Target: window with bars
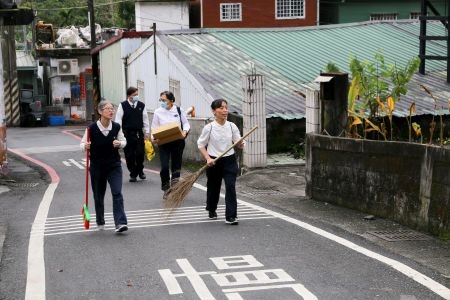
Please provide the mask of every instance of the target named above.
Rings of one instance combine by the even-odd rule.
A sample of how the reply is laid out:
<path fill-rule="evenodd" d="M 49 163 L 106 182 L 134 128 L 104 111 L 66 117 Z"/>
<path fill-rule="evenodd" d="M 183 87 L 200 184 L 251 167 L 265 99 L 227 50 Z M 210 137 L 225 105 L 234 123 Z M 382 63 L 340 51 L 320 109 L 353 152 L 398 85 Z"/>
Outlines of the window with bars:
<path fill-rule="evenodd" d="M 304 16 L 304 0 L 276 0 L 276 18 L 279 19 L 288 19 L 303 18 Z"/>
<path fill-rule="evenodd" d="M 242 21 L 241 3 L 223 3 L 221 4 L 220 5 L 220 21 Z"/>
<path fill-rule="evenodd" d="M 140 80 L 137 80 L 137 87 L 138 91 L 139 99 L 141 102 L 145 103 L 145 95 L 144 82 Z"/>
<path fill-rule="evenodd" d="M 382 21 L 393 20 L 397 20 L 398 18 L 398 13 L 374 13 L 370 15 L 370 21 Z"/>
<path fill-rule="evenodd" d="M 175 103 L 179 106 L 181 106 L 180 91 L 180 81 L 172 78 L 169 78 L 169 91 L 172 92 L 175 98 Z"/>

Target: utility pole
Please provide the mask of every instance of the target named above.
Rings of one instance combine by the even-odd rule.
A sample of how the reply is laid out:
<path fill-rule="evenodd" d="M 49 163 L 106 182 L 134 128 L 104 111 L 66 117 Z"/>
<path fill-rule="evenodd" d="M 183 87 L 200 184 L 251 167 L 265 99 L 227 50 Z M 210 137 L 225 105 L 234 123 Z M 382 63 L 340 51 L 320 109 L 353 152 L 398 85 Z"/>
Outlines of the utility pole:
<path fill-rule="evenodd" d="M 153 37 L 154 59 L 154 72 L 156 76 L 157 74 L 157 58 L 156 41 L 156 23 L 153 23 L 152 30 L 153 28 Z"/>
<path fill-rule="evenodd" d="M 96 47 L 95 17 L 94 6 L 94 0 L 87 0 L 89 15 L 89 20 L 91 36 L 91 41 L 90 45 L 91 53 L 92 77 L 93 83 L 93 112 L 91 121 L 95 120 L 94 114 L 97 115 L 96 110 L 98 104 L 100 100 L 99 80 L 98 59 L 97 55 L 92 54 L 92 50 Z M 89 112 L 88 107 L 86 107 L 86 112 Z M 86 119 L 88 117 L 86 113 Z"/>

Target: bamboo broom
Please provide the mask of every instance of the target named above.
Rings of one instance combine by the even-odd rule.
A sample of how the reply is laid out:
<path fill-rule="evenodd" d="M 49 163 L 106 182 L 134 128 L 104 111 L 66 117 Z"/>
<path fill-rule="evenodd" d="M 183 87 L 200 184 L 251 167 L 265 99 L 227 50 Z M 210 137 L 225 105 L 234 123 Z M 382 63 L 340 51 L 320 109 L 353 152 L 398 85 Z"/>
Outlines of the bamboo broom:
<path fill-rule="evenodd" d="M 188 175 L 183 178 L 180 178 L 179 181 L 172 186 L 166 191 L 164 199 L 164 207 L 170 209 L 169 215 L 175 208 L 180 207 L 185 198 L 192 188 L 193 185 L 200 176 L 208 167 L 207 163 L 200 169 L 194 173 Z M 213 160 L 215 162 L 222 157 L 241 142 L 258 128 L 258 126 L 255 126 L 231 146 Z"/>

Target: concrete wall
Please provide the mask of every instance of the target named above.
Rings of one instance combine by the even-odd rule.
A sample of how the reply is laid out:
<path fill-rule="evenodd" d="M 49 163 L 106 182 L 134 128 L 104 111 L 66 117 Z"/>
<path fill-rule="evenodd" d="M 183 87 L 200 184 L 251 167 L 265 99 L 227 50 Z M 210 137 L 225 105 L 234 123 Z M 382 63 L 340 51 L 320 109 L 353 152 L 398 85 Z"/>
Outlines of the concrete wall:
<path fill-rule="evenodd" d="M 157 30 L 168 30 L 189 29 L 189 5 L 188 1 L 180 0 L 181 1 L 164 2 L 166 1 L 156 2 L 135 2 L 136 31 L 149 31 L 152 29 L 153 23 L 156 23 Z"/>
<path fill-rule="evenodd" d="M 307 183 L 306 190 L 307 196 L 315 200 L 328 202 L 394 220 L 402 224 L 438 235 L 446 236 L 450 234 L 450 148 L 400 142 L 389 142 L 340 138 L 312 134 L 308 134 L 306 140 L 306 179 Z"/>

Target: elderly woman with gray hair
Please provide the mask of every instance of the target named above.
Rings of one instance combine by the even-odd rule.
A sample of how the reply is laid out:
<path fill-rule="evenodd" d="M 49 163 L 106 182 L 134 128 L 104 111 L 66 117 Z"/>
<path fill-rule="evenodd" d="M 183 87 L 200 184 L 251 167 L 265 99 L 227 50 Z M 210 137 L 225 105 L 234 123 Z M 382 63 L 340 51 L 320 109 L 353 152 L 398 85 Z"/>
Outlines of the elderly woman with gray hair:
<path fill-rule="evenodd" d="M 114 113 L 114 106 L 110 101 L 102 100 L 98 105 L 98 112 L 100 115 L 100 119 L 88 126 L 81 141 L 80 146 L 83 151 L 90 150 L 90 166 L 91 184 L 95 201 L 96 221 L 98 230 L 104 230 L 105 223 L 104 214 L 104 199 L 107 182 L 109 183 L 111 191 L 113 204 L 113 214 L 115 225 L 115 231 L 119 233 L 128 230 L 127 221 L 124 208 L 122 192 L 122 168 L 120 155 L 118 149 L 126 147 L 126 140 L 124 136 L 120 125 L 112 120 Z M 88 128 L 90 133 L 90 141 L 87 140 L 88 132 Z"/>

